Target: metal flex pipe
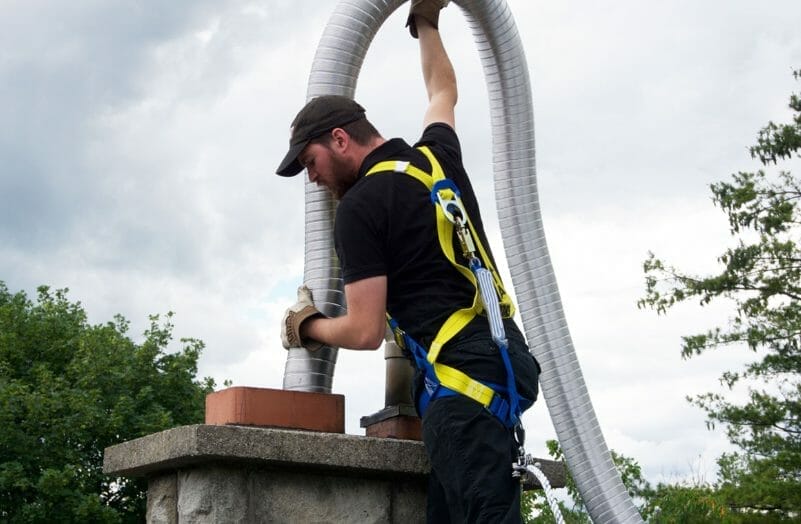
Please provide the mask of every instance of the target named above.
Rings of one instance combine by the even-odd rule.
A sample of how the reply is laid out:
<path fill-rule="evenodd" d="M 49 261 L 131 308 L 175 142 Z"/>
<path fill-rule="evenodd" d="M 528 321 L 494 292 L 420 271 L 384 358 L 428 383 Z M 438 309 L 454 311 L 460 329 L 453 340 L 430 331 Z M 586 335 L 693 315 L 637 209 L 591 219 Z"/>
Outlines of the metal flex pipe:
<path fill-rule="evenodd" d="M 543 229 L 536 182 L 533 111 L 527 64 L 519 35 L 506 0 L 453 0 L 461 7 L 472 30 L 482 62 L 489 95 L 493 145 L 493 165 L 496 199 L 503 241 L 524 328 L 529 344 L 542 367 L 541 388 L 569 468 L 593 522 L 643 522 L 615 468 L 593 409 L 566 323 Z M 336 94 L 353 97 L 359 72 L 371 41 L 385 20 L 405 0 L 341 0 L 328 22 L 314 58 L 307 91 L 307 100 L 323 94 Z M 312 289 L 317 307 L 327 315 L 340 315 L 344 309 L 344 296 L 333 244 L 332 228 L 335 203 L 326 192 L 307 182 L 305 187 L 306 203 L 306 229 L 304 281 Z M 324 348 L 313 354 L 303 349 L 290 349 L 285 369 L 284 389 L 330 392 L 337 353 L 336 348 Z"/>

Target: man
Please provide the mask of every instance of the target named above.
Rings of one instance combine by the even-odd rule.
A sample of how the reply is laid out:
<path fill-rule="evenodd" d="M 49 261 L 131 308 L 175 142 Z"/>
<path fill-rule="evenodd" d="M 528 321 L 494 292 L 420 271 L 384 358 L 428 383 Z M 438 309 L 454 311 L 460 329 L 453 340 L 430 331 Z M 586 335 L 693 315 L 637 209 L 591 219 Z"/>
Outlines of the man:
<path fill-rule="evenodd" d="M 276 172 L 281 176 L 294 176 L 305 168 L 310 181 L 329 190 L 339 202 L 335 222 L 335 245 L 341 264 L 348 313 L 337 318 L 326 318 L 316 311 L 306 288 L 299 290 L 299 302 L 287 311 L 282 328 L 284 346 L 317 349 L 321 344 L 352 349 L 377 349 L 385 337 L 387 312 L 425 350 L 438 347 L 436 362 L 465 374 L 470 378 L 501 391 L 509 375 L 484 315 L 470 316 L 469 322 L 450 338 L 440 339 L 440 327 L 459 310 L 469 309 L 476 299 L 476 285 L 458 271 L 446 254 L 437 233 L 437 213 L 428 188 L 412 175 L 382 167 L 387 159 L 430 175 L 438 164 L 459 189 L 466 213 L 473 224 L 477 243 L 488 247 L 474 192 L 462 164 L 460 145 L 454 130 L 457 93 L 455 73 L 441 41 L 437 25 L 443 0 L 414 0 L 408 22 L 412 36 L 419 39 L 422 68 L 429 101 L 424 118 L 424 133 L 413 149 L 401 139 L 385 140 L 365 117 L 364 108 L 345 97 L 323 96 L 310 101 L 294 119 L 289 151 Z M 511 428 L 477 401 L 454 392 L 431 400 L 422 415 L 424 443 L 432 466 L 427 509 L 428 522 L 520 522 L 520 485 L 512 476 L 512 465 L 518 449 Z M 503 322 L 508 340 L 508 354 L 518 392 L 526 408 L 536 399 L 539 368 L 514 321 L 506 317 Z M 425 393 L 424 372 L 418 367 L 415 396 L 419 412 Z M 427 146 L 433 159 L 416 146 Z M 483 263 L 494 264 L 489 251 Z"/>

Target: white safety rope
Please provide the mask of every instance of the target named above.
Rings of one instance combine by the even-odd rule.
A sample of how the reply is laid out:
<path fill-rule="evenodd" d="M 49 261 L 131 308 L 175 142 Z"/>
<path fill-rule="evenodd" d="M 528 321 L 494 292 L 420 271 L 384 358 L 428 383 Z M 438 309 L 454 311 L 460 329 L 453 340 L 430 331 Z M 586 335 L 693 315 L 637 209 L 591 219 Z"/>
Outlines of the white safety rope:
<path fill-rule="evenodd" d="M 554 494 L 554 491 L 545 475 L 540 468 L 541 464 L 537 462 L 537 463 L 530 464 L 531 457 L 527 456 L 526 470 L 535 476 L 539 481 L 545 493 L 548 504 L 554 516 L 554 521 L 558 524 L 565 524 L 565 522 Z"/>

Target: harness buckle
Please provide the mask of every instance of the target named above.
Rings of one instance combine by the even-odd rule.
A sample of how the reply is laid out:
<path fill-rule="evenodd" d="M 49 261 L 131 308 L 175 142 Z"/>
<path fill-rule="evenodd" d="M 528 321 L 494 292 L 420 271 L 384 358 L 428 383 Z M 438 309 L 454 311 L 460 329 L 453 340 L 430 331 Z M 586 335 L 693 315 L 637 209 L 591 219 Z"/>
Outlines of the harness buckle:
<path fill-rule="evenodd" d="M 515 424 L 514 431 L 515 440 L 522 450 L 525 443 L 525 430 L 521 423 Z"/>
<path fill-rule="evenodd" d="M 475 245 L 467 225 L 467 213 L 460 199 L 460 193 L 456 185 L 452 180 L 446 178 L 436 182 L 432 187 L 431 192 L 431 198 L 432 202 L 439 205 L 443 212 L 443 214 L 448 221 L 455 225 L 455 229 L 464 257 L 469 260 L 478 260 L 475 254 Z"/>
<path fill-rule="evenodd" d="M 527 466 L 529 462 L 529 458 L 526 454 L 524 445 L 525 441 L 525 430 L 519 421 L 514 427 L 514 439 L 518 445 L 517 462 L 512 464 L 512 475 L 514 479 L 519 479 L 521 483 L 524 481 L 527 471 Z"/>
<path fill-rule="evenodd" d="M 458 188 L 452 180 L 445 178 L 434 183 L 431 190 L 431 201 L 436 204 L 439 204 L 446 218 L 453 224 L 457 224 L 456 219 L 464 220 L 467 214 L 460 200 L 460 192 Z"/>

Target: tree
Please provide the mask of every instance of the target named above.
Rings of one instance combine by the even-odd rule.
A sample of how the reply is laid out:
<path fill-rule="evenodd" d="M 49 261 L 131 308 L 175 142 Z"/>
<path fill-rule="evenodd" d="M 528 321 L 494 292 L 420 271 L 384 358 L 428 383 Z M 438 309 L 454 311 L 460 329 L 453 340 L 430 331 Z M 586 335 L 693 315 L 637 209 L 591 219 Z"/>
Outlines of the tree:
<path fill-rule="evenodd" d="M 214 388 L 213 379 L 196 380 L 197 362 L 204 343 L 194 339 L 182 339 L 183 348 L 176 353 L 164 353 L 172 337 L 171 312 L 164 320 L 152 315 L 142 343 L 136 344 L 127 335 L 129 323 L 119 315 L 104 325 L 90 325 L 81 304 L 68 301 L 67 290 L 52 291 L 40 286 L 35 304 L 22 292 L 11 294 L 4 283 L 0 282 L 0 453 L 0 521 L 9 522 L 143 522 L 145 506 L 145 485 L 142 481 L 107 477 L 101 472 L 104 447 L 175 426 L 203 421 L 204 396 Z"/>
<path fill-rule="evenodd" d="M 721 268 L 715 275 L 695 276 L 668 265 L 651 253 L 644 264 L 647 291 L 638 305 L 664 313 L 675 304 L 697 299 L 702 307 L 716 300 L 728 300 L 733 306 L 733 316 L 726 326 L 682 338 L 682 357 L 688 358 L 711 349 L 733 346 L 749 348 L 757 357 L 743 369 L 723 372 L 720 383 L 729 391 L 742 387 L 746 390 L 747 400 L 739 403 L 728 399 L 725 393 L 709 393 L 688 399 L 706 411 L 710 428 L 719 423 L 725 426 L 728 437 L 741 451 L 720 457 L 719 489 L 731 509 L 743 515 L 761 515 L 772 520 L 797 517 L 801 511 L 801 300 L 801 247 L 799 243 L 801 182 L 784 169 L 770 175 L 763 169 L 756 172 L 742 172 L 732 175 L 732 181 L 711 184 L 714 203 L 728 215 L 730 233 L 737 241 L 718 258 Z M 751 156 L 767 168 L 801 157 L 801 98 L 793 93 L 789 106 L 794 113 L 789 124 L 770 123 L 759 132 L 756 145 L 750 148 Z M 796 80 L 801 79 L 801 69 L 793 73 Z"/>
<path fill-rule="evenodd" d="M 739 523 L 743 521 L 733 514 L 727 504 L 723 495 L 712 486 L 704 485 L 659 484 L 655 489 L 649 488 L 643 493 L 646 503 L 642 509 L 642 514 L 646 521 L 652 524 L 678 524 L 682 523 L 705 524 Z"/>

